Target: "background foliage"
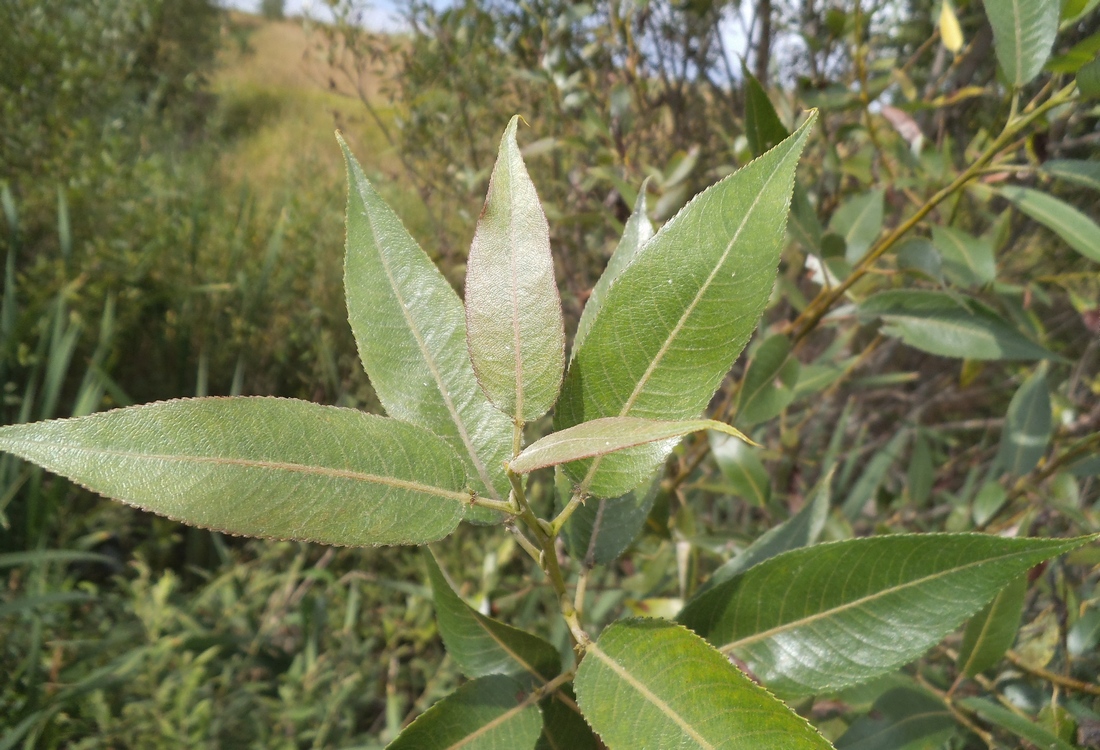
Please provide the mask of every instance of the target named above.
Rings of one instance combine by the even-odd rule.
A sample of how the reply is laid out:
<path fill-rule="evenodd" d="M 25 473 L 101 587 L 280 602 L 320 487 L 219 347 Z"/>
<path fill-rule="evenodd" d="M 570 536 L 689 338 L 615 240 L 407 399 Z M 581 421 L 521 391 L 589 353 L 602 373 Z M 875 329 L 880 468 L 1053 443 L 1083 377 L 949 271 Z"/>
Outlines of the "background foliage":
<path fill-rule="evenodd" d="M 1097 531 L 1100 290 L 1095 236 L 1070 245 L 1017 186 L 1042 189 L 1089 217 L 1100 214 L 1097 144 L 1096 100 L 1053 108 L 1002 146 L 1003 163 L 942 204 L 817 321 L 813 300 L 830 274 L 842 280 L 874 245 L 991 144 L 1008 116 L 1096 55 L 1096 3 L 1065 3 L 1049 70 L 1024 85 L 1015 105 L 998 71 L 989 9 L 974 1 L 949 5 L 957 31 L 936 2 L 754 2 L 561 3 L 408 3 L 409 34 L 377 37 L 356 26 L 357 4 L 335 3 L 335 25 L 262 24 L 203 1 L 14 2 L 0 10 L 0 174 L 7 231 L 0 240 L 6 264 L 0 347 L 5 422 L 80 414 L 111 406 L 193 394 L 275 394 L 379 410 L 356 359 L 340 288 L 344 186 L 331 128 L 340 126 L 391 203 L 457 287 L 503 124 L 518 111 L 533 125 L 520 139 L 548 218 L 570 334 L 647 176 L 651 218 L 663 222 L 700 189 L 742 165 L 792 127 L 802 107 L 820 107 L 819 127 L 804 157 L 781 277 L 759 333 L 714 405 L 765 448 L 701 436 L 681 446 L 651 489 L 621 501 L 642 533 L 598 547 L 579 525 L 565 543 L 590 553 L 587 618 L 602 625 L 625 613 L 672 615 L 705 579 L 777 523 L 795 515 L 813 527 L 798 542 L 904 531 L 964 531 L 1063 536 Z M 0 596 L 2 746 L 371 746 L 383 743 L 459 682 L 459 669 L 440 645 L 421 558 L 403 550 L 345 550 L 221 538 L 107 504 L 6 456 L 0 462 L 0 558 L 7 584 Z M 878 682 L 799 707 L 839 747 L 1011 747 L 1022 740 L 1097 747 L 1100 625 L 1094 547 L 1038 570 L 918 663 Z M 511 538 L 467 524 L 436 551 L 471 604 L 569 649 L 550 597 L 533 595 Z M 979 332 L 1003 346 L 1042 347 L 1049 364 L 979 358 L 976 338 L 947 351 L 943 312 L 964 295 L 1008 326 Z M 832 508 L 811 523 L 796 512 L 822 499 Z M 549 508 L 554 487 L 534 482 L 531 499 Z M 942 698 L 951 689 L 969 698 L 948 710 Z M 766 89 L 745 77 L 738 54 Z"/>

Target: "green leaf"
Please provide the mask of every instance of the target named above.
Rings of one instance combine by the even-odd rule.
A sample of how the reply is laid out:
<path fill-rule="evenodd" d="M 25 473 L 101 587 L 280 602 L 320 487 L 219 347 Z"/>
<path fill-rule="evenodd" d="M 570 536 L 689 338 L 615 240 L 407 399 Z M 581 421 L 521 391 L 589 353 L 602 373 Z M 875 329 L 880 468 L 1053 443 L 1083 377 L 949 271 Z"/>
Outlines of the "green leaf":
<path fill-rule="evenodd" d="M 511 678 L 503 675 L 491 675 L 468 682 L 435 704 L 412 723 L 388 746 L 389 750 L 503 750 L 534 748 L 542 730 L 542 721 L 539 709 L 532 703 L 527 703 L 527 695 L 522 685 Z"/>
<path fill-rule="evenodd" d="M 565 686 L 540 703 L 543 714 L 543 733 L 536 745 L 536 750 L 604 750 L 604 746 L 597 739 L 581 714 L 576 704 L 576 699 L 570 686 Z"/>
<path fill-rule="evenodd" d="M 971 515 L 975 525 L 983 526 L 997 514 L 1007 501 L 1008 497 L 1004 488 L 997 481 L 986 481 L 979 490 L 972 501 Z"/>
<path fill-rule="evenodd" d="M 1010 186 L 999 189 L 999 193 L 1014 204 L 1026 214 L 1060 236 L 1068 244 L 1082 255 L 1096 262 L 1100 262 L 1100 226 L 1087 216 L 1068 204 L 1046 193 L 1033 189 L 1016 186 Z"/>
<path fill-rule="evenodd" d="M 117 560 L 107 555 L 77 550 L 55 549 L 35 549 L 26 551 L 0 554 L 0 570 L 11 567 L 16 567 L 26 565 L 39 565 L 52 562 L 74 563 L 79 562 L 104 564 L 110 566 L 117 565 Z"/>
<path fill-rule="evenodd" d="M 234 534 L 347 545 L 418 544 L 440 539 L 454 531 L 471 500 L 463 461 L 444 441 L 420 427 L 352 410 L 287 399 L 246 397 L 187 399 L 126 408 L 75 419 L 0 427 L 0 447 L 103 495 L 187 524 Z"/>
<path fill-rule="evenodd" d="M 746 138 L 753 156 L 759 156 L 784 140 L 790 135 L 781 122 L 769 97 L 757 78 L 742 64 L 745 92 L 745 113 L 744 117 Z"/>
<path fill-rule="evenodd" d="M 744 664 L 767 686 L 781 695 L 807 695 L 854 685 L 893 670 L 921 655 L 989 600 L 1008 582 L 1039 562 L 1075 548 L 1096 537 L 1069 539 L 1014 539 L 974 534 L 927 534 L 861 538 L 803 548 L 774 557 L 713 588 L 690 602 L 677 619 Z"/>
<path fill-rule="evenodd" d="M 1038 75 L 1050 54 L 1058 28 L 1061 3 L 1050 0 L 1003 0 L 985 3 L 984 6 L 993 31 L 996 56 L 1010 86 L 1019 88 L 1027 84 Z"/>
<path fill-rule="evenodd" d="M 836 750 L 938 750 L 957 727 L 953 716 L 941 700 L 926 691 L 901 687 L 889 690 L 875 701 L 869 714 L 856 720 L 835 743 Z"/>
<path fill-rule="evenodd" d="M 793 191 L 789 231 L 803 246 L 806 251 L 820 255 L 820 249 L 824 230 L 804 188 L 796 182 Z"/>
<path fill-rule="evenodd" d="M 790 341 L 786 336 L 775 334 L 763 341 L 753 354 L 749 362 L 736 403 L 736 423 L 746 427 L 768 420 L 776 416 L 793 401 L 795 394 L 794 390 L 799 378 L 800 365 L 797 359 L 790 357 Z"/>
<path fill-rule="evenodd" d="M 1017 475 L 1025 474 L 1034 469 L 1047 450 L 1052 430 L 1052 413 L 1050 397 L 1046 379 L 1046 368 L 1043 363 L 1036 370 L 1020 387 L 1010 402 L 1002 435 L 998 457 L 1000 465 L 1006 470 Z"/>
<path fill-rule="evenodd" d="M 573 354 L 581 347 L 593 322 L 602 308 L 609 288 L 633 259 L 654 233 L 654 229 L 648 217 L 647 210 L 646 195 L 649 178 L 640 187 L 633 211 L 625 225 L 622 236 L 603 273 L 593 288 L 588 300 L 585 304 L 573 343 Z"/>
<path fill-rule="evenodd" d="M 958 701 L 961 706 L 974 712 L 987 721 L 1024 739 L 1043 750 L 1075 750 L 1072 746 L 1040 726 L 984 698 L 973 697 Z"/>
<path fill-rule="evenodd" d="M 347 244 L 345 263 L 345 286 L 349 319 L 365 369 L 383 407 L 390 416 L 424 427 L 447 441 L 464 460 L 474 490 L 498 500 L 507 497 L 511 486 L 499 467 L 512 455 L 512 424 L 488 402 L 477 383 L 465 348 L 465 319 L 461 301 L 446 280 L 371 185 L 341 137 L 348 173 Z M 486 521 L 495 517 L 478 508 L 470 514 Z"/>
<path fill-rule="evenodd" d="M 1082 66 L 1077 72 L 1076 79 L 1078 87 L 1082 97 L 1087 98 L 1095 98 L 1100 97 L 1100 56 L 1097 56 L 1090 62 Z"/>
<path fill-rule="evenodd" d="M 610 748 L 723 748 L 727 750 L 798 750 L 802 748 L 829 749 L 829 745 L 807 722 L 738 671 L 724 656 L 682 627 L 656 619 L 629 619 L 612 624 L 586 651 L 574 681 L 578 700 L 585 717 Z"/>
<path fill-rule="evenodd" d="M 742 552 L 717 569 L 696 593 L 696 597 L 742 572 L 784 552 L 816 544 L 825 524 L 829 510 L 833 472 L 831 472 L 822 478 L 810 493 L 810 497 L 795 515 L 764 533 Z"/>
<path fill-rule="evenodd" d="M 9 601 L 0 602 L 0 619 L 13 614 L 29 612 L 41 607 L 61 605 L 68 605 L 88 602 L 98 598 L 88 592 L 63 591 L 56 591 L 50 593 L 17 597 Z"/>
<path fill-rule="evenodd" d="M 620 556 L 638 536 L 644 526 L 660 490 L 662 472 L 657 472 L 649 481 L 638 486 L 631 492 L 618 498 L 589 499 L 576 509 L 563 528 L 563 537 L 569 555 L 589 568 L 612 562 Z M 571 498 L 573 486 L 559 469 L 554 475 L 561 508 Z"/>
<path fill-rule="evenodd" d="M 751 442 L 743 433 L 727 424 L 715 420 L 705 419 L 666 421 L 623 416 L 601 418 L 558 431 L 540 439 L 526 448 L 507 465 L 515 474 L 524 474 L 543 468 L 608 454 L 648 443 L 677 439 L 691 433 L 706 430 L 714 430 Z M 632 477 L 638 470 L 628 463 L 628 469 Z"/>
<path fill-rule="evenodd" d="M 932 231 L 935 246 L 941 253 L 947 274 L 955 283 L 966 286 L 983 286 L 994 281 L 996 273 L 993 245 L 989 240 L 976 238 L 962 231 L 947 226 L 933 226 Z"/>
<path fill-rule="evenodd" d="M 1062 3 L 1061 18 L 1064 27 L 1066 23 L 1071 24 L 1082 18 L 1096 8 L 1100 4 L 1100 0 L 1066 0 Z"/>
<path fill-rule="evenodd" d="M 1100 162 L 1081 160 L 1070 160 L 1051 160 L 1042 164 L 1041 170 L 1050 176 L 1100 191 Z"/>
<path fill-rule="evenodd" d="M 901 429 L 897 431 L 884 448 L 876 453 L 868 462 L 863 472 L 849 492 L 841 507 L 842 513 L 850 520 L 855 520 L 875 498 L 886 477 L 889 470 L 900 458 L 904 451 L 910 434 L 908 430 Z"/>
<path fill-rule="evenodd" d="M 928 439 L 922 432 L 918 432 L 914 442 L 907 473 L 907 484 L 910 500 L 916 507 L 923 507 L 931 496 L 935 475 L 931 449 Z"/>
<path fill-rule="evenodd" d="M 555 416 L 555 427 L 562 429 L 601 417 L 628 416 L 667 420 L 694 419 L 702 413 L 754 329 L 773 286 L 797 160 L 816 115 L 812 115 L 793 137 L 696 197 L 646 244 L 608 290 L 604 305 L 584 341 L 574 354 Z M 571 479 L 599 496 L 621 496 L 645 479 L 672 449 L 666 442 L 633 449 L 634 455 L 616 454 L 566 469 Z"/>
<path fill-rule="evenodd" d="M 430 551 L 425 551 L 424 556 L 428 569 L 439 630 L 447 650 L 466 676 L 473 678 L 493 674 L 507 674 L 517 678 L 530 689 L 532 685 L 539 686 L 556 677 L 561 671 L 560 655 L 551 644 L 527 632 L 499 622 L 482 614 L 468 605 L 453 589 Z"/>
<path fill-rule="evenodd" d="M 859 305 L 861 316 L 882 318 L 883 332 L 899 338 L 910 346 L 935 355 L 980 360 L 1029 360 L 1055 357 L 1052 353 L 1031 341 L 994 312 L 974 299 L 935 291 L 898 289 L 875 294 Z"/>
<path fill-rule="evenodd" d="M 1067 650 L 1072 657 L 1080 657 L 1095 649 L 1100 642 L 1100 608 L 1091 605 L 1081 615 L 1067 632 L 1066 643 Z"/>
<path fill-rule="evenodd" d="M 1051 58 L 1044 67 L 1047 71 L 1059 73 L 1077 73 L 1081 68 L 1089 63 L 1100 51 L 1100 32 L 1096 32 L 1077 43 L 1064 54 Z M 1063 14 L 1067 7 L 1063 6 Z M 1067 6 L 1071 3 L 1067 2 Z"/>
<path fill-rule="evenodd" d="M 960 673 L 971 678 L 996 665 L 1014 642 L 1019 628 L 1027 589 L 1027 576 L 1017 576 L 990 602 L 968 622 L 957 660 Z"/>
<path fill-rule="evenodd" d="M 721 433 L 713 432 L 709 434 L 712 455 L 719 469 L 730 484 L 733 492 L 757 507 L 764 507 L 770 498 L 771 492 L 770 478 L 755 449 L 744 441 Z"/>
<path fill-rule="evenodd" d="M 924 238 L 911 238 L 903 243 L 896 250 L 897 265 L 900 270 L 915 272 L 933 281 L 942 281 L 943 259 L 940 252 L 932 242 Z"/>
<path fill-rule="evenodd" d="M 866 254 L 882 230 L 884 219 L 884 191 L 880 189 L 871 191 L 851 197 L 840 206 L 833 215 L 829 224 L 831 230 L 845 239 L 845 260 L 849 263 L 856 263 Z"/>
<path fill-rule="evenodd" d="M 564 370 L 564 331 L 561 303 L 556 283 L 546 218 L 516 143 L 517 116 L 511 120 L 503 136 L 484 206 L 469 253 L 466 280 L 466 324 L 469 353 L 477 379 L 489 400 L 504 413 L 524 423 L 545 415 L 557 398 Z"/>
<path fill-rule="evenodd" d="M 1100 475 L 1100 456 L 1093 456 L 1084 458 L 1070 465 L 1069 470 L 1072 475 L 1081 477 L 1094 476 Z"/>

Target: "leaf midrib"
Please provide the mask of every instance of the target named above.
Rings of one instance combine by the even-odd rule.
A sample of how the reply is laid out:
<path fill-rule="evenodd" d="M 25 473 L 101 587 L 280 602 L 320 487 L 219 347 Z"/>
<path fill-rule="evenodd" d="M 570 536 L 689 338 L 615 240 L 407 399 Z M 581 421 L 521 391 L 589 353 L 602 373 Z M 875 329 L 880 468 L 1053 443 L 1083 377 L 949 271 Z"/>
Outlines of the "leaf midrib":
<path fill-rule="evenodd" d="M 959 238 L 954 232 L 944 232 L 943 234 L 947 239 L 948 242 L 955 246 L 955 247 L 962 257 L 965 266 L 971 273 L 974 279 L 981 282 L 980 273 L 974 259 L 971 255 L 970 248 L 963 242 Z"/>
<path fill-rule="evenodd" d="M 509 657 L 517 663 L 532 676 L 544 685 L 549 681 L 537 669 L 523 658 L 509 646 L 495 633 L 489 625 L 488 619 L 479 613 L 471 609 L 475 620 L 481 628 L 501 649 Z M 463 606 L 470 606 L 463 602 Z"/>
<path fill-rule="evenodd" d="M 176 454 L 159 454 L 79 446 L 58 446 L 55 442 L 25 439 L 18 441 L 5 441 L 0 444 L 6 447 L 22 445 L 47 446 L 54 450 L 88 454 L 98 456 L 184 463 L 209 464 L 221 466 L 231 466 L 316 475 L 328 478 L 347 479 L 386 486 L 391 488 L 419 492 L 465 503 L 470 501 L 471 493 L 452 491 L 422 483 L 349 470 L 305 464 L 254 459 Z"/>
<path fill-rule="evenodd" d="M 875 195 L 873 193 L 868 196 L 868 199 L 862 208 L 855 217 L 844 238 L 847 245 L 852 244 L 853 235 L 862 228 L 862 224 L 869 211 L 875 207 Z M 875 239 L 871 238 L 869 244 Z"/>
<path fill-rule="evenodd" d="M 1019 0 L 1012 0 L 1013 12 L 1014 46 L 1016 70 L 1013 83 L 1016 88 L 1022 86 L 1023 68 L 1023 56 L 1022 41 L 1023 31 L 1021 25 L 1021 17 L 1019 4 Z"/>
<path fill-rule="evenodd" d="M 965 319 L 956 318 L 952 319 L 933 316 L 924 316 L 913 313 L 883 313 L 879 315 L 887 322 L 904 323 L 937 324 L 942 327 L 954 331 L 973 335 L 980 334 L 987 337 L 991 342 L 1001 346 L 1001 339 L 995 330 L 977 325 L 970 325 L 970 320 L 976 320 L 977 316 L 972 315 Z"/>
<path fill-rule="evenodd" d="M 376 229 L 373 212 L 367 208 L 361 185 L 359 187 L 360 199 L 363 203 L 368 224 L 376 245 L 380 249 L 377 253 L 394 295 L 398 302 L 405 320 L 430 371 L 448 411 L 478 475 L 492 499 L 499 500 L 500 496 L 491 479 L 484 464 L 473 445 L 465 424 L 455 406 L 449 390 L 442 378 L 442 374 L 417 325 L 414 321 L 394 277 L 386 255 L 378 241 L 379 235 Z"/>
<path fill-rule="evenodd" d="M 506 722 L 513 718 L 513 717 L 529 707 L 529 703 L 525 701 L 516 706 L 490 721 L 464 737 L 457 742 L 449 746 L 446 750 L 454 750 L 463 747 Z"/>
<path fill-rule="evenodd" d="M 748 441 L 747 436 L 731 426 L 719 421 L 706 419 L 690 420 L 653 420 L 663 423 L 661 432 L 645 432 L 650 425 L 643 424 L 627 425 L 611 425 L 618 428 L 623 437 L 613 438 L 597 434 L 582 434 L 566 437 L 558 437 L 570 431 L 579 431 L 588 426 L 607 420 L 623 419 L 612 417 L 593 420 L 550 435 L 531 445 L 508 465 L 517 473 L 525 474 L 543 468 L 604 455 L 626 449 L 683 436 L 708 429 Z"/>
<path fill-rule="evenodd" d="M 781 634 L 807 626 L 819 621 L 920 585 L 962 572 L 968 569 L 1028 555 L 1034 553 L 1035 548 L 1024 551 L 986 558 L 942 571 L 877 592 L 829 609 L 785 623 L 726 644 L 718 649 L 726 655 L 737 649 L 746 647 Z"/>
<path fill-rule="evenodd" d="M 520 308 L 518 290 L 517 250 L 516 225 L 515 219 L 517 212 L 515 182 L 515 163 L 510 154 L 506 166 L 508 178 L 507 195 L 508 207 L 509 267 L 511 278 L 510 292 L 512 301 L 512 317 L 515 381 L 515 421 L 522 424 L 524 417 L 524 398 L 522 337 L 520 323 Z M 508 146 L 509 151 L 518 147 L 514 142 Z"/>
<path fill-rule="evenodd" d="M 1032 217 L 1042 222 L 1035 214 L 1043 215 L 1048 220 L 1055 219 L 1057 211 L 1064 211 L 1065 215 L 1075 218 L 1081 217 L 1088 221 L 1089 217 L 1068 204 L 1058 202 L 1052 198 L 1050 205 L 1043 205 L 1050 196 L 1037 191 L 1022 189 L 1015 202 L 1021 209 Z M 1090 246 L 1094 243 L 1088 242 L 1088 235 L 1078 233 L 1076 227 L 1071 225 L 1060 224 L 1060 234 L 1069 241 L 1067 235 L 1073 238 L 1083 246 Z"/>
<path fill-rule="evenodd" d="M 586 653 L 596 657 L 629 685 L 641 694 L 643 698 L 650 702 L 675 723 L 704 750 L 713 750 L 714 746 L 704 738 L 676 711 L 617 662 L 599 648 L 598 644 L 591 644 Z"/>

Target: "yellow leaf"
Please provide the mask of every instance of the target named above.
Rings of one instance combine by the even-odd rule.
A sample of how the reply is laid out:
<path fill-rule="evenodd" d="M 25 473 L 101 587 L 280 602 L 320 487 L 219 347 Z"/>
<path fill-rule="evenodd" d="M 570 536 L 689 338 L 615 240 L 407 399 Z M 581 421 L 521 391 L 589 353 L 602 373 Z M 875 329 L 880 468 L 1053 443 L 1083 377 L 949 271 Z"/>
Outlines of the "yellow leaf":
<path fill-rule="evenodd" d="M 961 27 L 949 0 L 944 0 L 942 5 L 939 23 L 942 43 L 947 50 L 956 55 L 964 46 L 964 40 Z"/>

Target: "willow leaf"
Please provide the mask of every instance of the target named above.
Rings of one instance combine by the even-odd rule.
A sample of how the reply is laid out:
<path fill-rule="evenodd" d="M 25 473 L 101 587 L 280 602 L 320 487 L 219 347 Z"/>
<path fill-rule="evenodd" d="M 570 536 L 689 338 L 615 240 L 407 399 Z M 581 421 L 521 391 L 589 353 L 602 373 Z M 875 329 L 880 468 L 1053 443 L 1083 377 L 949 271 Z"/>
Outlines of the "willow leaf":
<path fill-rule="evenodd" d="M 641 532 L 654 505 L 661 487 L 662 472 L 656 472 L 650 480 L 637 486 L 632 492 L 617 498 L 591 498 L 576 509 L 562 529 L 562 534 L 568 554 L 588 568 L 613 562 L 631 545 Z M 573 486 L 564 476 L 559 468 L 555 473 L 556 494 L 561 508 L 572 498 Z"/>
<path fill-rule="evenodd" d="M 526 700 L 527 695 L 520 683 L 505 675 L 490 675 L 466 683 L 431 707 L 411 724 L 388 746 L 390 750 L 509 750 L 534 747 L 542 731 L 542 719 L 538 707 Z"/>
<path fill-rule="evenodd" d="M 817 542 L 826 522 L 830 505 L 833 472 L 829 472 L 811 491 L 805 505 L 790 518 L 765 532 L 739 554 L 718 568 L 697 591 L 696 597 L 750 568 L 786 551 L 811 545 Z"/>
<path fill-rule="evenodd" d="M 1072 206 L 1044 192 L 1019 186 L 1002 187 L 998 192 L 1026 214 L 1060 236 L 1068 244 L 1082 255 L 1100 264 L 1100 226 L 1092 219 Z"/>
<path fill-rule="evenodd" d="M 974 712 L 986 720 L 1026 740 L 1034 746 L 1046 750 L 1077 750 L 1074 747 L 1038 724 L 1034 723 L 1012 711 L 983 698 L 972 697 L 958 701 L 962 706 Z"/>
<path fill-rule="evenodd" d="M 648 217 L 647 210 L 646 194 L 649 178 L 647 178 L 640 189 L 631 215 L 625 224 L 622 236 L 603 273 L 593 288 L 583 310 L 573 342 L 573 353 L 581 346 L 593 322 L 602 308 L 608 289 L 624 270 L 654 233 L 654 229 Z"/>
<path fill-rule="evenodd" d="M 443 440 L 414 425 L 357 411 L 286 399 L 247 397 L 187 399 L 131 407 L 72 419 L 0 427 L 0 447 L 101 494 L 187 524 L 234 534 L 347 545 L 418 544 L 440 539 L 453 531 L 469 506 L 466 471 L 459 457 Z"/>
<path fill-rule="evenodd" d="M 992 0 L 983 4 L 993 31 L 995 52 L 1001 68 L 1010 86 L 1017 88 L 1024 86 L 1038 75 L 1050 54 L 1058 29 L 1060 10 L 1060 3 L 1049 0 Z"/>
<path fill-rule="evenodd" d="M 574 683 L 579 703 L 585 717 L 610 748 L 721 748 L 728 750 L 825 750 L 831 746 L 803 719 L 741 673 L 724 656 L 684 628 L 658 619 L 624 620 L 608 627 L 586 651 Z"/>
<path fill-rule="evenodd" d="M 695 419 L 701 414 L 753 331 L 773 287 L 798 158 L 815 118 L 813 114 L 797 132 L 775 148 L 694 198 L 646 244 L 608 290 L 604 305 L 580 347 L 575 351 L 555 414 L 557 430 L 603 417 L 628 416 L 667 420 Z M 611 497 L 625 494 L 648 476 L 673 447 L 665 441 L 568 467 L 569 478 L 597 495 Z"/>
<path fill-rule="evenodd" d="M 485 203 L 469 253 L 466 280 L 466 328 L 469 353 L 477 379 L 489 400 L 507 415 L 519 421 L 531 421 L 544 415 L 557 399 L 564 368 L 564 334 L 562 310 L 551 257 L 548 224 L 516 143 L 517 116 L 512 119 L 503 135 Z"/>
<path fill-rule="evenodd" d="M 932 693 L 914 688 L 898 687 L 887 691 L 875 701 L 869 714 L 858 718 L 835 743 L 837 750 L 928 750 L 942 747 L 944 742 L 956 731 L 955 719 L 942 701 Z"/>
<path fill-rule="evenodd" d="M 580 424 L 546 436 L 527 447 L 508 465 L 516 474 L 525 474 L 539 469 L 608 454 L 644 444 L 678 438 L 694 432 L 712 430 L 736 437 L 751 443 L 750 439 L 738 430 L 722 422 L 706 419 L 668 421 L 644 419 L 636 417 L 607 417 Z M 637 469 L 631 469 L 632 476 Z"/>
<path fill-rule="evenodd" d="M 713 588 L 690 602 L 677 619 L 744 664 L 768 687 L 786 696 L 811 694 L 858 684 L 893 670 L 921 655 L 991 599 L 1003 586 L 1035 564 L 1075 548 L 1095 537 L 1056 539 L 1014 539 L 975 534 L 925 534 L 856 539 L 799 549 L 774 557 Z"/>
<path fill-rule="evenodd" d="M 536 745 L 534 750 L 602 750 L 606 747 L 601 744 L 579 711 L 572 689 L 567 685 L 539 703 L 543 713 L 543 734 Z"/>
<path fill-rule="evenodd" d="M 551 644 L 536 636 L 485 616 L 468 605 L 452 588 L 431 552 L 426 550 L 424 556 L 428 569 L 439 630 L 447 650 L 468 677 L 480 677 L 491 674 L 508 674 L 521 679 L 525 684 L 539 686 L 557 676 L 561 670 L 560 655 Z"/>
<path fill-rule="evenodd" d="M 488 402 L 478 385 L 465 348 L 465 320 L 461 300 L 374 188 L 341 138 L 348 174 L 347 241 L 345 264 L 345 285 L 349 319 L 358 347 L 360 358 L 383 407 L 390 416 L 424 427 L 443 438 L 463 457 L 474 489 L 496 499 L 506 498 L 510 487 L 499 467 L 511 456 L 512 424 Z M 479 508 L 480 520 L 490 520 Z"/>
<path fill-rule="evenodd" d="M 834 213 L 830 222 L 830 229 L 845 239 L 845 259 L 850 263 L 856 263 L 866 254 L 882 230 L 885 214 L 885 192 L 881 190 L 874 190 L 850 198 Z"/>
<path fill-rule="evenodd" d="M 709 438 L 712 456 L 727 484 L 727 491 L 761 508 L 765 507 L 771 495 L 771 477 L 757 454 L 755 449 L 743 441 L 722 434 L 710 433 Z"/>
<path fill-rule="evenodd" d="M 876 293 L 859 305 L 859 313 L 866 317 L 880 317 L 883 322 L 883 332 L 899 338 L 907 344 L 926 352 L 942 356 L 984 360 L 1025 360 L 1056 358 L 1054 354 L 1032 341 L 986 306 L 972 298 L 930 290 L 899 289 Z"/>
<path fill-rule="evenodd" d="M 1036 467 L 1049 446 L 1052 428 L 1052 411 L 1050 395 L 1047 384 L 1045 363 L 1041 363 L 1034 373 L 1023 383 L 1014 395 L 1009 405 L 1001 438 L 998 460 L 1002 468 L 1016 475 L 1026 474 Z"/>
<path fill-rule="evenodd" d="M 946 271 L 953 281 L 962 285 L 980 286 L 994 281 L 996 273 L 993 243 L 987 239 L 979 239 L 955 228 L 937 225 L 932 227 L 933 241 L 942 256 Z"/>
<path fill-rule="evenodd" d="M 771 101 L 761 83 L 748 69 L 742 61 L 742 72 L 744 83 L 745 111 L 745 134 L 750 150 L 754 157 L 759 156 L 788 137 L 789 133 L 781 122 Z"/>
<path fill-rule="evenodd" d="M 960 673 L 970 678 L 996 665 L 1014 642 L 1019 628 L 1027 590 L 1027 576 L 1018 576 L 976 615 L 970 620 L 964 633 L 963 643 L 960 647 L 957 662 Z"/>
<path fill-rule="evenodd" d="M 1042 172 L 1051 176 L 1100 191 L 1100 163 L 1093 161 L 1064 159 L 1066 160 L 1051 160 L 1044 162 L 1041 166 Z"/>
<path fill-rule="evenodd" d="M 775 417 L 794 400 L 794 388 L 799 378 L 800 363 L 790 355 L 791 350 L 789 338 L 780 334 L 775 334 L 765 339 L 753 353 L 746 370 L 735 406 L 736 422 L 746 428 Z"/>

